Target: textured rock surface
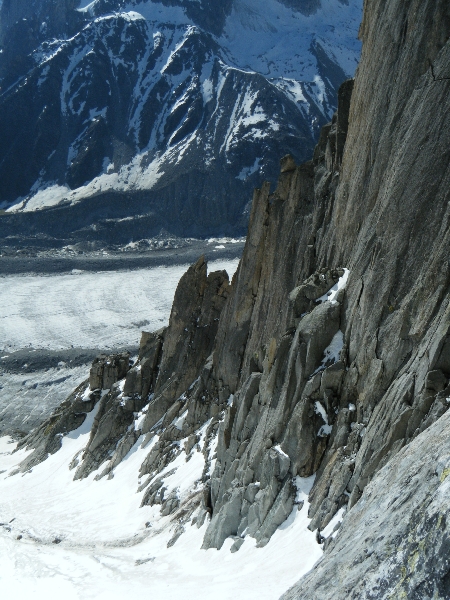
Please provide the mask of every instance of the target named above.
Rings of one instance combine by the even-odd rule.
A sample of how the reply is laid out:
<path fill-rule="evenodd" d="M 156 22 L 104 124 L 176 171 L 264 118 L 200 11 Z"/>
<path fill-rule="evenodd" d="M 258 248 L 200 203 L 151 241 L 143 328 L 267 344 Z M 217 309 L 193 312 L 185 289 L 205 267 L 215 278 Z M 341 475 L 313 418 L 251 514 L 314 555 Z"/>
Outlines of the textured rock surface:
<path fill-rule="evenodd" d="M 212 351 L 220 315 L 228 295 L 229 282 L 226 271 L 219 271 L 207 275 L 207 264 L 202 256 L 196 264 L 191 266 L 178 285 L 167 331 L 165 335 L 159 374 L 155 384 L 154 397 L 150 404 L 143 426 L 144 433 L 148 432 L 164 415 L 174 402 L 180 398 L 197 378 L 202 367 Z"/>
<path fill-rule="evenodd" d="M 413 600 L 437 598 L 447 599 L 450 595 L 449 558 L 450 533 L 448 523 L 450 512 L 450 481 L 448 477 L 450 460 L 450 412 L 402 450 L 377 474 L 366 488 L 360 500 L 345 517 L 336 537 L 329 546 L 324 557 L 300 583 L 282 596 L 282 600 L 306 599 L 310 600 L 407 598 Z"/>

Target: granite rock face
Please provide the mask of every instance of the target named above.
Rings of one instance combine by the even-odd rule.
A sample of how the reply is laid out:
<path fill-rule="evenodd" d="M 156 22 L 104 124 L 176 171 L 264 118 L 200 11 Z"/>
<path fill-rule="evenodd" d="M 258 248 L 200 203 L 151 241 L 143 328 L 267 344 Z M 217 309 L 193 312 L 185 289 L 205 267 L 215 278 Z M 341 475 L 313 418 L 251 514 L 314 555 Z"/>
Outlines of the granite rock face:
<path fill-rule="evenodd" d="M 324 557 L 313 570 L 288 592 L 282 596 L 282 600 L 304 599 L 315 600 L 342 598 L 357 599 L 405 598 L 419 600 L 435 598 L 446 599 L 450 596 L 448 555 L 450 540 L 448 521 L 450 510 L 449 502 L 450 414 L 447 412 L 442 418 L 398 453 L 374 477 L 366 488 L 362 497 L 344 519 L 336 537 L 328 546 Z"/>

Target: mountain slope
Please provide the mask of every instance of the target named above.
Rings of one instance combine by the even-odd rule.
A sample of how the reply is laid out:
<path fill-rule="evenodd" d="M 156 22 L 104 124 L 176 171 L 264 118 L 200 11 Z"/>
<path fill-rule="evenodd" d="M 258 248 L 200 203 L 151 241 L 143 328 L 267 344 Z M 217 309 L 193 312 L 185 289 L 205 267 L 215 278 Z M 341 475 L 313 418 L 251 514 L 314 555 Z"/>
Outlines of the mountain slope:
<path fill-rule="evenodd" d="M 128 241 L 128 233 L 122 232 L 119 219 L 133 217 L 136 236 L 155 235 L 162 227 L 183 235 L 241 232 L 245 229 L 247 197 L 260 177 L 275 178 L 279 156 L 288 149 L 299 161 L 309 158 L 320 128 L 333 113 L 337 87 L 354 68 L 359 51 L 355 38 L 360 9 L 356 0 L 350 7 L 333 0 L 307 17 L 272 0 L 264 9 L 248 0 L 218 7 L 213 3 L 199 9 L 198 3 L 116 2 L 94 2 L 76 11 L 67 6 L 66 35 L 61 36 L 62 18 L 47 18 L 45 28 L 30 17 L 28 5 L 12 10 L 9 2 L 2 5 L 0 22 L 5 51 L 1 54 L 2 92 L 0 96 L 0 126 L 3 133 L 0 145 L 1 206 L 9 211 L 0 221 L 1 237 L 28 235 L 38 232 L 52 237 Z M 52 15 L 51 6 L 42 1 L 37 12 Z"/>
<path fill-rule="evenodd" d="M 127 470 L 144 512 L 151 508 L 160 528 L 169 549 L 187 538 L 193 525 L 202 530 L 202 547 L 208 557 L 213 549 L 241 553 L 244 573 L 250 549 L 264 556 L 286 532 L 295 532 L 302 549 L 293 570 L 317 557 L 317 565 L 284 595 L 285 599 L 368 598 L 449 598 L 449 508 L 448 504 L 450 363 L 449 197 L 450 167 L 450 8 L 446 0 L 394 1 L 372 0 L 366 3 L 362 30 L 364 52 L 355 80 L 348 80 L 339 88 L 337 113 L 323 129 L 312 160 L 298 167 L 289 154 L 282 160 L 278 186 L 272 194 L 268 182 L 255 191 L 244 253 L 231 283 L 224 271 L 209 274 L 203 257 L 191 266 L 178 285 L 168 328 L 143 335 L 139 357 L 131 363 L 127 354 L 96 359 L 89 377 L 45 423 L 20 442 L 2 483 L 22 492 L 21 473 L 33 481 L 33 470 L 61 457 L 59 467 L 72 470 L 74 482 L 99 483 Z M 83 431 L 87 438 L 68 462 L 64 447 Z M 138 465 L 126 462 L 139 452 Z M 69 543 L 77 544 L 72 530 Z M 25 506 L 20 519 L 28 519 Z"/>

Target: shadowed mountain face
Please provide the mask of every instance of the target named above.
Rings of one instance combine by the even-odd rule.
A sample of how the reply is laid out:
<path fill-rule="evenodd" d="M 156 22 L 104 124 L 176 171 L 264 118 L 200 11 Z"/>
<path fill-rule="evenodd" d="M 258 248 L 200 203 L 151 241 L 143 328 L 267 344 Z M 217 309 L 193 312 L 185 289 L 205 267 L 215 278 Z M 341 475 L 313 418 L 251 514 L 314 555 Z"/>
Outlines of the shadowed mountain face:
<path fill-rule="evenodd" d="M 310 158 L 319 130 L 335 110 L 337 87 L 355 67 L 358 54 L 356 32 L 360 11 L 359 0 L 349 5 L 329 0 L 327 10 L 314 2 L 281 2 L 272 0 L 262 7 L 253 0 L 202 3 L 185 0 L 156 2 L 98 1 L 76 7 L 72 0 L 55 4 L 42 0 L 29 3 L 4 1 L 0 9 L 0 38 L 4 46 L 0 58 L 0 207 L 9 211 L 0 219 L 0 236 L 31 236 L 39 233 L 53 238 L 90 239 L 129 241 L 129 228 L 121 234 L 120 219 L 132 219 L 136 238 L 157 234 L 162 227 L 184 236 L 244 232 L 247 220 L 246 207 L 251 190 L 262 177 L 274 181 L 280 156 L 289 151 L 298 161 Z"/>

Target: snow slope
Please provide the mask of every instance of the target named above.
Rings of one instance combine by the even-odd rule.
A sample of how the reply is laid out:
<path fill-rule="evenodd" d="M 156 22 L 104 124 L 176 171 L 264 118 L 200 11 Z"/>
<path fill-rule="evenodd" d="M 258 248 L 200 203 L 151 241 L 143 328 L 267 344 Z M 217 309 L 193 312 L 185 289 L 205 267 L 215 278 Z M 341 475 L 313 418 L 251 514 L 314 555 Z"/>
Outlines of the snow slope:
<path fill-rule="evenodd" d="M 299 512 L 296 505 L 291 515 L 275 534 L 268 545 L 260 549 L 255 548 L 252 540 L 248 537 L 238 553 L 230 554 L 231 539 L 219 550 L 200 550 L 206 524 L 200 529 L 188 523 L 186 531 L 171 549 L 166 547 L 175 527 L 170 517 L 160 517 L 158 506 L 138 508 L 144 492 L 137 493 L 139 466 L 150 449 L 140 448 L 141 438 L 122 464 L 116 468 L 114 479 L 94 481 L 92 476 L 85 480 L 74 482 L 68 464 L 87 442 L 94 414 L 90 414 L 80 429 L 65 437 L 60 451 L 25 475 L 9 476 L 15 465 L 25 456 L 26 452 L 11 453 L 14 447 L 7 438 L 0 438 L 0 544 L 0 590 L 21 599 L 29 595 L 35 599 L 73 598 L 118 599 L 146 596 L 159 600 L 184 599 L 193 600 L 201 596 L 223 600 L 242 598 L 249 600 L 274 600 L 301 576 L 308 571 L 321 556 L 321 549 L 315 540 L 315 535 L 307 529 L 307 494 L 314 479 L 298 480 L 298 499 L 306 502 Z M 183 485 L 186 491 L 196 491 L 196 482 L 201 476 L 204 463 L 201 453 L 195 452 L 190 461 L 185 463 L 182 452 L 177 473 L 171 479 L 172 486 Z"/>

